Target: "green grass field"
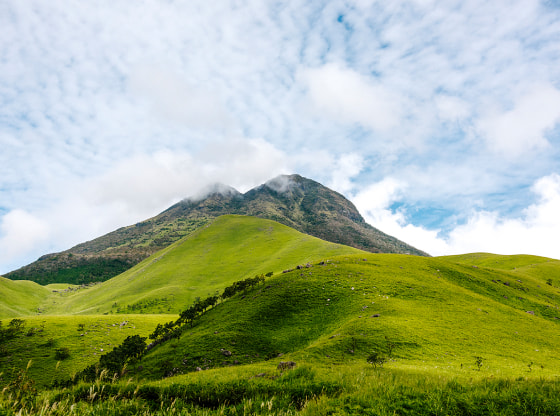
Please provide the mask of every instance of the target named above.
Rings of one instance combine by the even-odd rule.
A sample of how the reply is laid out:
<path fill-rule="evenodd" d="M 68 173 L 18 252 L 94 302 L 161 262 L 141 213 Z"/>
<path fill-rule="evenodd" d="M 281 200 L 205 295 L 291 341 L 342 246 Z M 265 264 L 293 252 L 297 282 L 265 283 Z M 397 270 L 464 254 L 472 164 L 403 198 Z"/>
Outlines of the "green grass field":
<path fill-rule="evenodd" d="M 24 281 L 12 282 L 4 278 L 0 282 L 8 288 L 15 287 L 17 303 L 13 307 L 0 309 L 1 317 L 5 318 L 37 314 L 38 307 L 44 315 L 79 314 L 132 313 L 176 313 L 187 307 L 198 296 L 204 297 L 236 281 L 259 274 L 271 272 L 278 273 L 287 268 L 322 257 L 361 252 L 356 249 L 324 241 L 298 232 L 288 227 L 272 221 L 242 216 L 224 216 L 215 220 L 209 225 L 150 257 L 126 272 L 106 282 L 96 284 L 89 287 L 71 286 L 71 290 L 63 290 L 60 284 L 48 294 L 44 287 Z"/>
<path fill-rule="evenodd" d="M 227 216 L 219 219 L 111 280 L 89 287 L 60 285 L 44 287 L 28 282 L 0 281 L 0 292 L 10 298 L 0 304 L 4 328 L 14 316 L 26 320 L 26 330 L 3 345 L 0 367 L 5 384 L 13 380 L 14 369 L 25 369 L 30 359 L 32 364 L 25 374 L 44 390 L 23 411 L 29 414 L 127 414 L 417 414 L 560 415 L 560 261 L 534 256 L 503 256 L 481 253 L 433 258 L 388 254 L 372 254 L 315 239 L 273 222 L 249 217 Z M 180 336 L 157 345 L 128 367 L 126 375 L 113 383 L 107 378 L 61 390 L 44 388 L 57 380 L 72 376 L 131 335 L 147 336 L 157 324 L 174 320 L 197 296 L 203 298 L 238 280 L 271 271 L 275 273 L 261 285 L 231 297 L 205 312 L 192 327 L 186 326 Z M 0 414 L 15 414 L 19 408 L 7 389 L 0 399 Z M 374 351 L 385 360 L 376 369 L 366 360 Z M 276 369 L 280 361 L 294 361 L 296 369 L 281 371 Z M 71 355 L 62 361 L 55 358 L 56 350 L 65 347 Z"/>
<path fill-rule="evenodd" d="M 170 315 L 151 315 L 99 316 L 94 315 L 82 316 L 73 316 L 39 316 L 23 318 L 25 325 L 23 333 L 14 339 L 7 341 L 2 345 L 8 353 L 0 355 L 0 371 L 4 371 L 6 377 L 13 368 L 24 369 L 31 360 L 32 362 L 29 372 L 30 377 L 40 386 L 48 386 L 56 380 L 61 380 L 71 376 L 88 365 L 97 362 L 100 355 L 111 350 L 122 342 L 127 336 L 136 334 L 147 336 L 158 323 L 166 322 L 170 319 Z M 57 360 L 55 350 L 68 347 L 69 357 L 63 360 Z M 7 325 L 9 320 L 5 320 L 3 324 Z"/>
<path fill-rule="evenodd" d="M 394 366 L 413 369 L 433 369 L 448 375 L 474 368 L 475 356 L 482 356 L 484 368 L 496 376 L 522 376 L 529 371 L 548 376 L 559 374 L 560 362 L 557 352 L 560 341 L 559 291 L 538 279 L 525 278 L 524 284 L 512 279 L 510 286 L 503 284 L 511 275 L 434 258 L 428 259 L 411 256 L 361 254 L 333 258 L 327 263 L 283 274 L 268 280 L 266 286 L 228 300 L 203 316 L 197 326 L 185 332 L 183 336 L 149 352 L 143 359 L 144 368 L 143 377 L 158 378 L 175 368 L 177 372 L 209 367 L 256 362 L 278 353 L 296 361 L 339 364 L 364 361 L 372 350 L 387 351 L 393 343 Z M 222 348 L 233 351 L 232 358 L 224 359 L 220 352 Z"/>

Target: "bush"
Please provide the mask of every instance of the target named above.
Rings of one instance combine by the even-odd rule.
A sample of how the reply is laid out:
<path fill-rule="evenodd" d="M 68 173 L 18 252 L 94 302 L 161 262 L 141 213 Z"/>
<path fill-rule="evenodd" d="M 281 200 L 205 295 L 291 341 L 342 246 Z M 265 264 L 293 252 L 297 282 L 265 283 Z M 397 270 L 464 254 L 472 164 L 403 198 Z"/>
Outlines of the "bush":
<path fill-rule="evenodd" d="M 383 367 L 384 363 L 387 361 L 387 358 L 381 353 L 374 351 L 367 358 L 367 362 L 373 365 L 374 368 L 381 367 Z"/>
<path fill-rule="evenodd" d="M 2 322 L 0 320 L 0 343 L 15 337 L 21 333 L 22 333 L 25 326 L 25 321 L 21 319 L 15 319 L 10 320 L 8 327 L 4 329 L 2 326 Z"/>
<path fill-rule="evenodd" d="M 70 352 L 69 348 L 65 347 L 61 347 L 63 348 L 57 348 L 55 351 L 55 359 L 59 361 L 65 360 L 66 359 L 70 357 Z"/>
<path fill-rule="evenodd" d="M 483 357 L 477 356 L 475 356 L 475 364 L 477 367 L 478 371 L 480 371 L 483 364 Z"/>

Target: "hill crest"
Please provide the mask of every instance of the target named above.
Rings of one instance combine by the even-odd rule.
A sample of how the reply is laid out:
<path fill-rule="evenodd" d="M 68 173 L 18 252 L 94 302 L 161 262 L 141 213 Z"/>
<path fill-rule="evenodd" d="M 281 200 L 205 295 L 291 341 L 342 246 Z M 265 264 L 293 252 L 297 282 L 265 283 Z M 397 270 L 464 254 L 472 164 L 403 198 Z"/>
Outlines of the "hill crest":
<path fill-rule="evenodd" d="M 233 188 L 222 184 L 212 185 L 202 193 L 185 199 L 152 218 L 110 233 L 62 252 L 43 256 L 37 261 L 5 275 L 9 279 L 22 279 L 35 281 L 42 284 L 57 283 L 71 283 L 80 284 L 107 280 L 127 270 L 149 256 L 175 242 L 208 223 L 211 219 L 224 215 L 244 215 L 273 220 L 305 233 L 327 241 L 345 245 L 375 253 L 395 253 L 421 255 L 427 254 L 367 224 L 354 205 L 342 195 L 310 179 L 297 175 L 281 175 L 242 194 Z"/>

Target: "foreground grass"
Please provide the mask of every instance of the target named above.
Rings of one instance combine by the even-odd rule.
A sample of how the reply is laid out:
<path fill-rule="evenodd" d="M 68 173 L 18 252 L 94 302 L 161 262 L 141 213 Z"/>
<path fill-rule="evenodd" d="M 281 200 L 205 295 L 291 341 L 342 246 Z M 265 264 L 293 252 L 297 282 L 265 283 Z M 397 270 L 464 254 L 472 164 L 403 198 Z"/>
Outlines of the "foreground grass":
<path fill-rule="evenodd" d="M 384 368 L 374 368 L 365 364 L 346 365 L 333 368 L 300 363 L 296 369 L 280 372 L 273 362 L 247 366 L 205 371 L 171 378 L 157 382 L 136 382 L 131 380 L 114 383 L 107 379 L 100 378 L 94 383 L 77 385 L 69 389 L 46 391 L 20 405 L 5 390 L 1 397 L 0 414 L 5 415 L 204 415 L 237 415 L 242 414 L 271 415 L 422 415 L 560 415 L 560 383 L 557 378 L 494 378 L 484 371 L 471 372 L 466 376 L 443 376 L 433 372 L 423 372 L 392 368 L 392 363 Z"/>

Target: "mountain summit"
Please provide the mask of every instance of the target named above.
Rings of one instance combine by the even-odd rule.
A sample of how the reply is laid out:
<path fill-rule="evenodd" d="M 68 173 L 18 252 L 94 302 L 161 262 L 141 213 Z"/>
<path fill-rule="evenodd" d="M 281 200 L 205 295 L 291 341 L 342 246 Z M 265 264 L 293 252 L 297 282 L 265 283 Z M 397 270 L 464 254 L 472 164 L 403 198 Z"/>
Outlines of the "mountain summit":
<path fill-rule="evenodd" d="M 7 274 L 7 278 L 32 280 L 42 284 L 57 282 L 72 283 L 86 283 L 106 280 L 126 270 L 150 255 L 164 248 L 221 215 L 233 214 L 259 217 L 276 221 L 302 232 L 331 242 L 343 244 L 375 253 L 400 253 L 426 256 L 424 252 L 382 232 L 367 224 L 354 205 L 342 195 L 314 181 L 298 175 L 281 175 L 243 194 L 226 185 L 216 184 L 207 188 L 203 193 L 185 199 L 155 217 L 134 225 L 122 228 L 91 241 L 80 244 L 64 252 L 46 255 L 35 262 Z"/>
<path fill-rule="evenodd" d="M 411 246 L 383 233 L 366 223 L 354 205 L 342 195 L 312 180 L 295 175 L 281 175 L 243 194 L 232 192 L 230 188 L 225 188 L 226 192 L 214 192 L 201 199 L 185 199 L 161 214 L 165 218 L 197 218 L 230 214 L 254 216 L 274 220 L 300 231 L 325 240 L 350 246 L 372 252 L 399 253 L 422 255 L 426 254 Z M 221 189 L 219 186 L 212 189 Z"/>

